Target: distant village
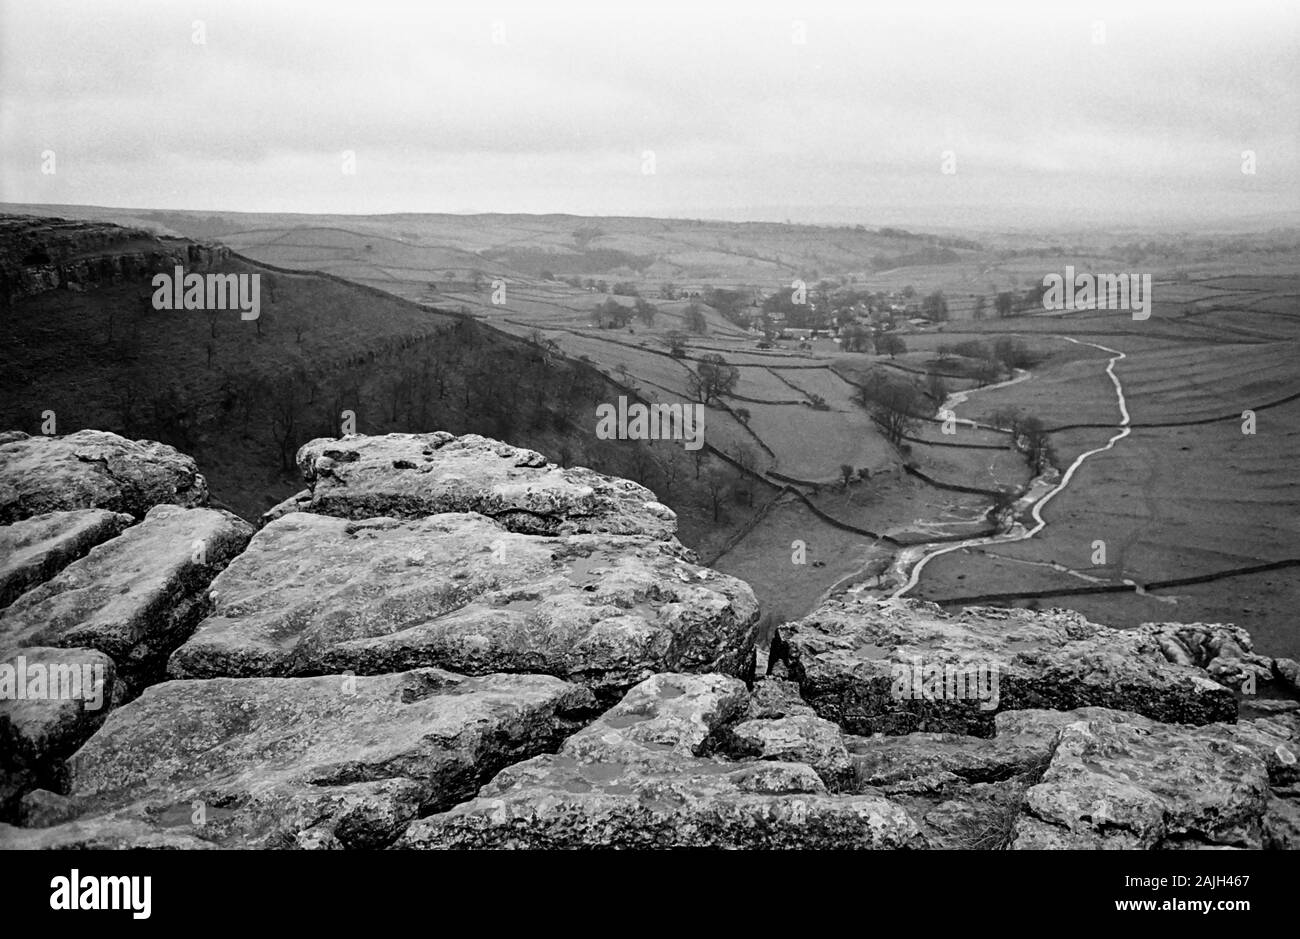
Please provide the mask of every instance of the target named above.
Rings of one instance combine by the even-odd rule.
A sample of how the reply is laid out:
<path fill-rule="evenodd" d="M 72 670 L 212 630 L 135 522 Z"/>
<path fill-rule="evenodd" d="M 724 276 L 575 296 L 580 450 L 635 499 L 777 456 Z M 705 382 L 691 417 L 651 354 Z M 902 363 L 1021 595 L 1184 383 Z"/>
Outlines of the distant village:
<path fill-rule="evenodd" d="M 807 343 L 820 339 L 832 339 L 849 347 L 870 336 L 898 329 L 924 329 L 945 321 L 948 315 L 947 301 L 939 291 L 923 298 L 911 287 L 894 290 L 872 291 L 851 286 L 836 286 L 823 282 L 815 286 L 794 286 L 771 292 L 755 288 L 716 288 L 700 285 L 673 287 L 673 299 L 696 300 L 713 307 L 729 321 L 750 333 L 761 347 L 782 339 Z"/>
<path fill-rule="evenodd" d="M 905 352 L 900 334 L 935 329 L 949 319 L 949 301 L 940 290 L 923 296 L 913 286 L 875 291 L 856 284 L 822 280 L 808 286 L 798 281 L 776 290 L 752 285 L 717 287 L 706 284 L 662 284 L 657 287 L 641 282 L 558 276 L 543 269 L 540 278 L 603 297 L 591 310 L 591 323 L 601 329 L 631 329 L 635 319 L 648 326 L 654 323 L 658 302 L 688 302 L 685 319 L 686 332 L 702 333 L 708 330 L 704 307 L 711 307 L 733 325 L 751 335 L 759 348 L 770 348 L 775 342 L 792 341 L 807 349 L 817 340 L 832 340 L 844 351 Z M 963 318 L 982 319 L 986 315 L 1003 317 L 1026 311 L 1040 303 L 1041 291 L 1033 287 L 1022 295 L 1009 291 L 997 293 L 991 298 L 975 294 L 960 301 Z M 430 294 L 485 290 L 493 282 L 483 271 L 473 271 L 468 278 L 449 270 L 442 284 L 429 283 Z"/>

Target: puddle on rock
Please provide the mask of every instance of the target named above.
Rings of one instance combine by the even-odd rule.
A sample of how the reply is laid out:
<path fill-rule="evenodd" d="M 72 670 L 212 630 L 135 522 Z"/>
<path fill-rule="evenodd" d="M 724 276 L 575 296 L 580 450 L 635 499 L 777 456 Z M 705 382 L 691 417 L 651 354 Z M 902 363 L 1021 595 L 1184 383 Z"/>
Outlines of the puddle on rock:
<path fill-rule="evenodd" d="M 512 599 L 503 603 L 496 604 L 497 609 L 523 612 L 530 611 L 536 608 L 541 602 L 540 598 L 532 598 L 523 597 Z"/>
<path fill-rule="evenodd" d="M 575 558 L 569 563 L 565 573 L 569 580 L 577 584 L 599 579 L 600 574 L 595 571 L 600 568 L 607 568 L 611 566 L 608 561 L 593 555 Z"/>
<path fill-rule="evenodd" d="M 723 775 L 742 770 L 749 769 L 731 762 L 711 761 L 690 767 L 693 774 L 700 775 Z"/>
<path fill-rule="evenodd" d="M 606 717 L 601 723 L 612 728 L 619 729 L 625 728 L 644 721 L 651 715 L 646 714 L 628 713 Z"/>
<path fill-rule="evenodd" d="M 862 644 L 857 646 L 853 650 L 853 655 L 869 659 L 890 659 L 894 650 L 870 644 Z"/>
<path fill-rule="evenodd" d="M 181 803 L 167 808 L 154 817 L 155 824 L 163 828 L 192 827 L 201 827 L 194 822 L 195 808 L 189 803 Z M 203 810 L 204 814 L 204 824 L 228 820 L 237 814 L 235 810 L 206 805 Z"/>
<path fill-rule="evenodd" d="M 598 783 L 607 783 L 621 778 L 627 770 L 626 765 L 621 763 L 594 763 L 582 766 L 580 772 L 585 779 Z"/>

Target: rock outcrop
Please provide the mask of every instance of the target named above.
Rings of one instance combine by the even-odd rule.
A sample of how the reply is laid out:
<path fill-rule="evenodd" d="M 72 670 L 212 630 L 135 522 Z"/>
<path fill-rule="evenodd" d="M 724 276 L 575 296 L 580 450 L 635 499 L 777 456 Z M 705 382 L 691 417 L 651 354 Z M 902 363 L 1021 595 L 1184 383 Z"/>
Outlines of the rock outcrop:
<path fill-rule="evenodd" d="M 12 815 L 19 797 L 26 789 L 61 787 L 64 783 L 64 762 L 103 722 L 113 702 L 116 688 L 116 668 L 112 658 L 98 651 L 81 648 L 26 647 L 0 661 L 0 818 Z"/>
<path fill-rule="evenodd" d="M 121 527 L 121 534 L 108 538 L 0 611 L 0 658 L 24 664 L 10 676 L 0 673 L 0 739 L 9 743 L 0 762 L 8 767 L 9 781 L 0 784 L 0 817 L 12 814 L 14 797 L 34 782 L 60 779 L 63 760 L 97 728 L 110 708 L 161 678 L 169 654 L 187 637 L 207 608 L 207 587 L 213 576 L 244 547 L 252 533 L 252 526 L 221 510 L 160 505 L 149 510 L 142 522 L 125 528 L 130 516 L 93 510 L 55 514 L 78 517 L 64 539 L 54 536 L 43 543 L 78 544 Z M 0 528 L 0 541 L 20 538 L 46 516 Z M 95 690 L 96 667 L 103 687 Z M 17 537 L 6 530 L 22 528 Z M 43 685 L 31 685 L 42 675 Z"/>
<path fill-rule="evenodd" d="M 175 265 L 209 267 L 229 258 L 229 248 L 158 236 L 148 231 L 89 221 L 8 215 L 0 217 L 0 299 L 8 302 L 58 289 L 87 289 L 139 279 L 147 280 L 160 270 L 170 271 Z"/>
<path fill-rule="evenodd" d="M 952 616 L 931 603 L 863 601 L 850 597 L 829 601 L 809 616 L 778 628 L 777 654 L 817 714 L 857 734 L 927 731 L 990 735 L 999 711 L 1025 708 L 1068 710 L 1092 705 L 1127 710 L 1170 723 L 1198 724 L 1236 719 L 1235 694 L 1195 666 L 1168 660 L 1153 630 L 1117 630 L 1094 624 L 1075 612 L 972 608 Z"/>
<path fill-rule="evenodd" d="M 145 440 L 131 441 L 109 432 L 83 430 L 64 436 L 28 436 L 17 432 L 0 445 L 0 523 L 11 523 L 49 512 L 94 508 L 126 513 L 140 519 L 154 505 L 169 503 L 185 506 L 206 506 L 208 488 L 193 459 L 164 444 Z"/>
<path fill-rule="evenodd" d="M 213 610 L 172 658 L 168 672 L 173 677 L 306 675 L 348 671 L 370 674 L 434 665 L 473 675 L 500 671 L 545 673 L 586 684 L 610 703 L 631 686 L 658 671 L 714 671 L 749 676 L 759 612 L 753 593 L 745 583 L 684 560 L 685 551 L 645 536 L 577 535 L 538 537 L 512 533 L 483 515 L 452 513 L 405 520 L 384 517 L 359 521 L 295 512 L 270 523 L 212 584 Z"/>
<path fill-rule="evenodd" d="M 1246 632 L 1230 625 L 1161 623 L 1114 630 L 1067 611 L 974 609 L 950 616 L 929 603 L 832 598 L 804 619 L 779 626 L 772 650 L 754 648 L 758 605 L 745 583 L 700 566 L 676 538 L 676 518 L 640 485 L 550 464 L 539 454 L 478 437 L 440 433 L 311 441 L 298 454 L 309 488 L 266 514 L 261 530 L 205 504 L 207 488 L 192 461 L 165 446 L 87 431 L 59 439 L 0 432 L 0 689 L 0 847 L 212 848 L 717 847 L 752 848 L 1300 848 L 1300 701 L 1254 698 L 1255 686 L 1296 690 L 1297 663 L 1256 653 Z"/>
<path fill-rule="evenodd" d="M 1246 630 L 1232 625 L 1195 623 L 1148 623 L 1139 627 L 1139 631 L 1153 639 L 1169 662 L 1201 668 L 1214 680 L 1226 686 L 1244 690 L 1247 695 L 1264 683 L 1275 682 L 1293 692 L 1300 693 L 1300 666 L 1293 660 L 1285 658 L 1274 659 L 1255 653 L 1252 638 Z"/>
<path fill-rule="evenodd" d="M 1012 848 L 1144 849 L 1193 847 L 1300 848 L 1290 823 L 1300 805 L 1293 790 L 1300 778 L 1300 721 L 1255 720 L 1235 726 L 1219 724 L 1190 728 L 1161 724 L 1130 713 L 1110 712 L 1074 715 L 1082 719 L 1061 722 L 1050 761 L 1041 780 L 1027 791 L 1024 808 L 1015 828 Z"/>
<path fill-rule="evenodd" d="M 7 606 L 25 591 L 47 580 L 68 564 L 84 556 L 91 548 L 115 536 L 135 521 L 130 515 L 96 508 L 58 511 L 34 516 L 12 524 L 0 526 L 0 608 Z"/>
<path fill-rule="evenodd" d="M 294 509 L 353 519 L 375 517 L 416 518 L 438 513 L 473 512 L 492 518 L 508 530 L 529 534 L 560 535 L 580 533 L 637 534 L 665 540 L 676 536 L 676 517 L 649 489 L 627 480 L 610 478 L 584 468 L 563 468 L 548 462 L 541 454 L 475 435 L 456 436 L 441 432 L 425 434 L 392 434 L 376 437 L 352 435 L 340 439 L 324 438 L 311 441 L 298 450 L 297 463 L 310 489 L 268 513 L 272 518 Z"/>
<path fill-rule="evenodd" d="M 35 645 L 96 649 L 114 658 L 121 678 L 136 688 L 160 678 L 168 656 L 188 636 L 206 609 L 208 584 L 245 546 L 252 534 L 251 525 L 221 510 L 159 505 L 149 510 L 143 521 L 91 550 L 84 558 L 65 567 L 59 574 L 25 594 L 0 613 L 0 651 Z"/>
<path fill-rule="evenodd" d="M 302 679 L 222 679 L 167 682 L 148 688 L 137 701 L 114 712 L 98 733 L 69 760 L 70 785 L 60 814 L 76 814 L 78 819 L 35 830 L 0 829 L 14 847 L 126 846 L 146 834 L 161 840 L 169 831 L 221 847 L 382 847 L 419 814 L 446 807 L 469 796 L 495 769 L 555 746 L 587 716 L 593 703 L 589 691 L 547 676 L 487 676 L 469 679 L 431 668 L 370 677 L 332 676 Z"/>
<path fill-rule="evenodd" d="M 404 848 L 650 848 L 661 847 L 782 848 L 904 848 L 924 846 L 917 825 L 902 808 L 877 794 L 833 794 L 810 765 L 794 761 L 728 760 L 702 755 L 712 736 L 747 709 L 748 697 L 744 683 L 727 677 L 660 674 L 641 684 L 593 724 L 569 738 L 557 754 L 537 757 L 504 770 L 473 799 L 448 812 L 413 821 L 397 844 Z"/>

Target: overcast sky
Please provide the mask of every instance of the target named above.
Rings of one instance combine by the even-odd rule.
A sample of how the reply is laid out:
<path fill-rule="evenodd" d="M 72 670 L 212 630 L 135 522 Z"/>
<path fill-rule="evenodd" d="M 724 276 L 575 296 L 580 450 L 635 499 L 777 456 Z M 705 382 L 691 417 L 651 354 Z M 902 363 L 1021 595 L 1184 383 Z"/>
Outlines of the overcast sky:
<path fill-rule="evenodd" d="M 841 4 L 572 3 L 349 3 L 25 2 L 0 0 L 0 201 L 295 212 L 543 212 L 943 224 L 1193 220 L 1300 209 L 1300 4 L 1294 2 L 1001 4 L 894 2 Z M 1255 153 L 1255 174 L 1241 172 L 1247 149 Z M 355 173 L 345 173 L 345 150 L 355 153 Z"/>

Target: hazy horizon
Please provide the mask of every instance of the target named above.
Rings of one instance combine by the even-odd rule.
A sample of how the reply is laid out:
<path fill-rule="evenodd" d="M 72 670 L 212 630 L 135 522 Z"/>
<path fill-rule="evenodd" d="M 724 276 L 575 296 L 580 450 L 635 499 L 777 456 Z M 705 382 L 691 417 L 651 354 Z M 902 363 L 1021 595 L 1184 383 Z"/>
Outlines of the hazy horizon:
<path fill-rule="evenodd" d="M 879 13 L 823 4 L 757 6 L 743 14 L 693 3 L 625 14 L 573 3 L 449 13 L 403 4 L 139 4 L 117 8 L 74 2 L 34 6 L 0 0 L 0 202 L 307 214 L 479 213 L 600 215 L 931 227 L 1081 227 L 1215 224 L 1236 219 L 1292 223 L 1300 206 L 1299 10 L 1280 3 L 1244 3 L 1226 11 L 1204 5 L 1104 4 L 1085 12 L 1006 3 L 975 10 L 942 2 Z M 1242 172 L 1245 151 L 1254 153 L 1255 173 Z"/>

